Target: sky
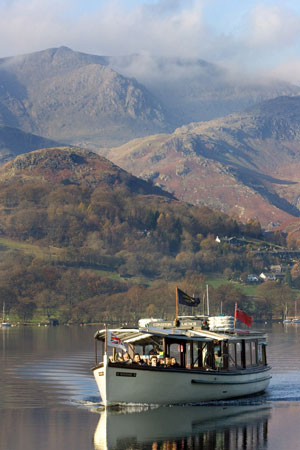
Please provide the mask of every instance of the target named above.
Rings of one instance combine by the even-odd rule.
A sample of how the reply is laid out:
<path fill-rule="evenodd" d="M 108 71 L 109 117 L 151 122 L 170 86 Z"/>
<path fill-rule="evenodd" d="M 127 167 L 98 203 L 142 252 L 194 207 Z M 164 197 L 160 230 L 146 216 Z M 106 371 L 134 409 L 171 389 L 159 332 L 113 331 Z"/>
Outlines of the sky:
<path fill-rule="evenodd" d="M 78 51 L 102 55 L 125 55 L 135 53 L 154 55 L 199 58 L 250 74 L 272 75 L 300 85 L 300 0 L 121 0 L 0 0 L 0 57 L 18 55 L 64 45 Z"/>

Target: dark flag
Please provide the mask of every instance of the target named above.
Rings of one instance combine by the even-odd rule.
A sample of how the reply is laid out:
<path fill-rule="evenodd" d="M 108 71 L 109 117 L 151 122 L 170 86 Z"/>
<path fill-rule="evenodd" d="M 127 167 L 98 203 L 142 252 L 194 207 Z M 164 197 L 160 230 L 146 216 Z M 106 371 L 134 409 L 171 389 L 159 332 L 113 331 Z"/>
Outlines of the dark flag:
<path fill-rule="evenodd" d="M 194 307 L 199 305 L 200 304 L 200 300 L 199 298 L 195 298 L 188 295 L 178 288 L 177 287 L 178 303 L 183 305 L 188 306 Z"/>

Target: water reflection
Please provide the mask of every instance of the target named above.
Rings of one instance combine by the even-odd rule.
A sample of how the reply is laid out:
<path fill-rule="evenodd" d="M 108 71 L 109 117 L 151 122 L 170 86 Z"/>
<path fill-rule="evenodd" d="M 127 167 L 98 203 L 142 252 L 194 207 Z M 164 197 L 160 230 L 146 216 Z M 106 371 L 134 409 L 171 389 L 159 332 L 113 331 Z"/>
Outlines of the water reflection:
<path fill-rule="evenodd" d="M 240 404 L 236 405 L 210 406 L 185 406 L 163 407 L 141 411 L 104 411 L 100 414 L 100 418 L 94 436 L 94 442 L 95 450 L 127 450 L 137 449 L 166 450 L 201 449 L 206 450 L 210 449 L 219 450 L 261 450 L 267 448 L 268 432 L 268 421 L 270 417 L 271 407 L 267 405 Z"/>

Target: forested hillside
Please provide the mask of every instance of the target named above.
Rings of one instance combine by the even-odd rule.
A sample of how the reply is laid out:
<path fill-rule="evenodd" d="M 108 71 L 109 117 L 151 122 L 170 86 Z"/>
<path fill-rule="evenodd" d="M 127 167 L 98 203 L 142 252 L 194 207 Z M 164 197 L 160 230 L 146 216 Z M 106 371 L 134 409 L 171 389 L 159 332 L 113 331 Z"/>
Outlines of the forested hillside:
<path fill-rule="evenodd" d="M 175 287 L 177 283 L 198 295 L 202 295 L 207 274 L 217 272 L 241 272 L 254 269 L 255 264 L 262 268 L 261 261 L 252 258 L 250 249 L 230 247 L 227 243 L 217 244 L 215 237 L 244 235 L 258 237 L 261 233 L 260 224 L 254 220 L 243 226 L 224 214 L 205 207 L 197 207 L 178 201 L 167 193 L 149 183 L 132 176 L 100 156 L 84 150 L 71 148 L 41 150 L 19 156 L 0 170 L 0 230 L 1 236 L 0 259 L 0 295 L 7 300 L 7 308 L 17 313 L 22 320 L 26 320 L 39 309 L 47 317 L 55 315 L 64 321 L 82 321 L 102 320 L 107 316 L 127 319 L 142 314 L 165 314 L 173 308 Z M 233 293 L 228 303 L 233 301 Z"/>

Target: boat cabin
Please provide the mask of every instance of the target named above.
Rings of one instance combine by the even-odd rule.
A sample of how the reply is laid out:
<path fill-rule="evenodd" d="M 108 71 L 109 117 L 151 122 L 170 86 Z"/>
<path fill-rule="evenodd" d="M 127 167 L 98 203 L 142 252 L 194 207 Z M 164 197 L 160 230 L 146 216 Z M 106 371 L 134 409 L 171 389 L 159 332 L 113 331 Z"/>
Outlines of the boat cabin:
<path fill-rule="evenodd" d="M 111 347 L 106 347 L 109 355 L 109 363 L 114 365 L 135 364 L 134 359 L 135 354 L 139 353 L 141 361 L 141 368 L 185 370 L 212 371 L 232 371 L 255 368 L 267 365 L 266 350 L 266 337 L 262 333 L 236 329 L 229 332 L 215 332 L 197 327 L 185 328 L 163 328 L 161 323 L 159 329 L 158 326 L 136 329 L 130 329 L 122 328 L 110 330 L 117 339 L 128 348 L 129 360 L 124 361 L 124 351 Z M 95 335 L 95 342 L 102 341 L 102 356 L 105 352 L 105 330 L 100 330 Z M 158 362 L 157 367 L 151 367 L 151 358 L 155 354 Z M 95 350 L 96 367 L 98 365 L 97 344 Z M 169 361 L 173 357 L 173 365 Z M 167 356 L 168 360 L 164 361 Z"/>

